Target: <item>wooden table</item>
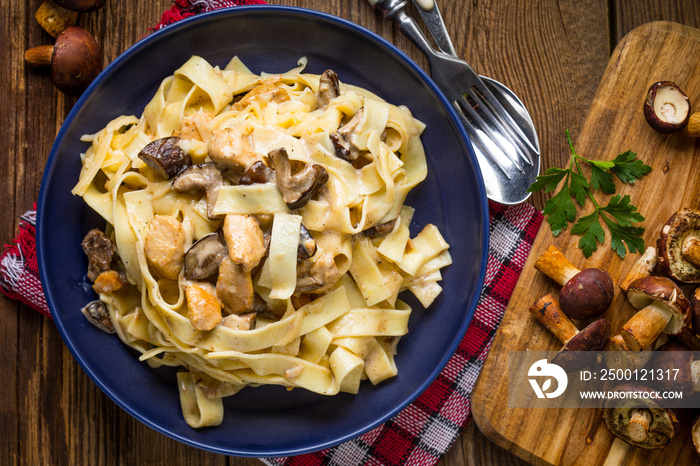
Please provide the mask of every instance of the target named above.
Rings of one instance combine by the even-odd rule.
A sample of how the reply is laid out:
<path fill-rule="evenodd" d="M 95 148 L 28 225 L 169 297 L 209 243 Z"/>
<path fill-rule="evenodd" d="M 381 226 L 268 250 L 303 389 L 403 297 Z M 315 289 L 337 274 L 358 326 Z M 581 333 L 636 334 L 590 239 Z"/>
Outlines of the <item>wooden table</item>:
<path fill-rule="evenodd" d="M 438 0 L 458 53 L 480 73 L 494 78 L 510 86 L 529 108 L 538 131 L 542 150 L 542 170 L 568 162 L 569 154 L 563 131 L 569 128 L 575 140 L 614 45 L 634 27 L 653 20 L 670 20 L 700 28 L 700 3 L 696 0 L 495 0 L 484 2 L 461 0 Z M 226 457 L 197 450 L 156 433 L 129 416 L 104 395 L 80 369 L 62 341 L 52 321 L 24 306 L 0 297 L 0 464 L 199 464 L 260 465 L 258 460 Z M 32 18 L 42 0 L 0 0 L 2 51 L 0 55 L 0 92 L 4 124 L 0 126 L 0 146 L 5 149 L 0 161 L 0 192 L 4 198 L 0 212 L 0 242 L 7 245 L 17 232 L 19 215 L 32 207 L 38 195 L 43 168 L 55 136 L 75 100 L 56 92 L 46 74 L 24 68 L 23 51 L 32 46 L 51 43 L 51 39 Z M 162 12 L 171 6 L 171 0 L 108 0 L 106 7 L 96 13 L 80 15 L 79 23 L 95 34 L 104 49 L 105 65 L 149 31 L 159 20 Z M 282 0 L 275 3 L 315 9 L 349 19 L 376 32 L 399 46 L 424 67 L 426 62 L 416 48 L 364 0 Z M 440 464 L 447 465 L 521 464 L 520 460 L 487 441 L 472 421 Z M 529 201 L 539 209 L 543 208 L 545 196 L 538 193 Z"/>

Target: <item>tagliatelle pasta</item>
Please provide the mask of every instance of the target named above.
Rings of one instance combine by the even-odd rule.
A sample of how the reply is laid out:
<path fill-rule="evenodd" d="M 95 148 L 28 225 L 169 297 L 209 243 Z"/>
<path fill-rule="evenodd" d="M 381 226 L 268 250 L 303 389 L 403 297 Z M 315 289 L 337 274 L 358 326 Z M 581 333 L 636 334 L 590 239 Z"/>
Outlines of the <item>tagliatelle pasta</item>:
<path fill-rule="evenodd" d="M 149 365 L 181 367 L 177 380 L 183 415 L 190 427 L 216 426 L 223 420 L 223 399 L 248 386 L 272 384 L 330 395 L 342 392 L 357 393 L 364 378 L 376 384 L 398 374 L 394 358 L 398 339 L 407 333 L 411 307 L 398 296 L 408 289 L 428 308 L 440 292 L 441 269 L 451 263 L 448 245 L 436 227 L 429 224 L 412 238 L 409 227 L 415 210 L 404 204 L 408 192 L 426 177 L 427 167 L 420 137 L 425 126 L 404 107 L 391 104 L 364 89 L 343 83 L 330 70 L 319 76 L 303 72 L 304 64 L 285 73 L 255 75 L 236 57 L 222 70 L 195 56 L 163 81 L 141 116 L 118 116 L 99 132 L 82 138 L 91 145 L 82 157 L 82 171 L 73 191 L 106 220 L 106 231 L 92 230 L 82 242 L 90 263 L 88 274 L 100 299 L 82 310 L 88 318 L 106 331 L 113 331 Z"/>

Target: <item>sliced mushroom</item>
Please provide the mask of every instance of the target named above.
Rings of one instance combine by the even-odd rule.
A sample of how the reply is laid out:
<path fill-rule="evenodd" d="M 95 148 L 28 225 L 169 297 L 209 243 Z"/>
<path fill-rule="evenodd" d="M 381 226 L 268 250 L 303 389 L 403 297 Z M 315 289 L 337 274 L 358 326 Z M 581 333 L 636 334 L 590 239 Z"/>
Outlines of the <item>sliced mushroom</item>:
<path fill-rule="evenodd" d="M 335 262 L 334 256 L 328 252 L 320 256 L 315 262 L 307 261 L 301 262 L 297 268 L 297 284 L 295 290 L 295 294 L 306 293 L 319 293 L 329 289 L 340 279 L 340 273 Z"/>
<path fill-rule="evenodd" d="M 212 330 L 222 322 L 222 303 L 218 298 L 213 286 L 209 283 L 205 282 L 193 282 L 186 285 L 185 290 L 185 294 L 189 319 L 193 326 L 199 330 L 206 331 Z"/>
<path fill-rule="evenodd" d="M 90 323 L 107 333 L 115 333 L 115 330 L 107 309 L 104 303 L 98 299 L 89 303 L 80 310 Z"/>
<path fill-rule="evenodd" d="M 225 217 L 222 229 L 223 235 L 229 252 L 229 256 L 233 263 L 242 266 L 245 271 L 250 271 L 258 265 L 266 253 L 265 241 L 263 233 L 258 221 L 254 216 L 248 215 L 229 214 Z"/>
<path fill-rule="evenodd" d="M 177 137 L 167 137 L 156 140 L 148 144 L 139 152 L 138 157 L 158 175 L 161 179 L 171 179 L 188 166 L 192 164 L 189 156 L 177 143 L 181 140 Z"/>
<path fill-rule="evenodd" d="M 330 139 L 333 144 L 336 156 L 349 162 L 355 161 L 361 153 L 360 149 L 353 143 L 354 134 L 359 130 L 364 114 L 364 107 L 358 110 L 358 111 L 347 123 L 337 130 L 337 132 L 330 135 Z"/>
<path fill-rule="evenodd" d="M 256 313 L 250 312 L 251 313 L 239 314 L 230 314 L 223 318 L 221 325 L 235 330 L 250 330 L 255 328 L 256 322 Z"/>
<path fill-rule="evenodd" d="M 199 190 L 205 190 L 207 201 L 207 213 L 209 218 L 215 218 L 213 212 L 218 196 L 219 189 L 223 182 L 223 178 L 218 168 L 213 163 L 203 163 L 205 164 L 190 165 L 179 173 L 171 182 L 171 188 L 177 192 L 195 192 Z"/>
<path fill-rule="evenodd" d="M 683 209 L 675 213 L 671 217 L 662 228 L 657 242 L 658 260 L 658 272 L 680 283 L 700 283 L 700 211 L 692 209 Z"/>
<path fill-rule="evenodd" d="M 606 271 L 596 268 L 578 269 L 552 244 L 536 261 L 535 268 L 554 280 L 563 287 L 559 296 L 559 301 L 562 309 L 570 318 L 578 320 L 585 320 L 597 317 L 604 313 L 609 307 L 614 296 L 614 287 L 612 279 Z"/>
<path fill-rule="evenodd" d="M 614 392 L 622 393 L 619 397 L 607 399 L 604 410 L 603 418 L 608 429 L 613 435 L 630 444 L 641 448 L 650 449 L 662 448 L 668 444 L 678 432 L 679 423 L 673 410 L 661 407 L 654 400 L 659 398 L 657 393 L 652 389 L 643 386 L 632 384 L 626 384 L 614 388 Z"/>
<path fill-rule="evenodd" d="M 339 80 L 337 74 L 331 70 L 327 70 L 319 77 L 319 90 L 317 99 L 318 105 L 321 109 L 326 109 L 331 100 L 332 100 L 340 95 L 339 84 Z"/>
<path fill-rule="evenodd" d="M 293 175 L 290 161 L 287 153 L 284 147 L 273 151 L 269 154 L 275 169 L 276 181 L 278 188 L 282 194 L 285 202 L 290 209 L 298 209 L 304 206 L 325 184 L 328 180 L 328 173 L 322 165 L 314 163 L 307 163 L 302 170 Z"/>
<path fill-rule="evenodd" d="M 371 238 L 376 238 L 384 236 L 391 232 L 394 228 L 396 224 L 397 219 L 395 219 L 379 224 L 373 226 L 364 230 L 363 233 L 366 237 Z"/>
<path fill-rule="evenodd" d="M 638 351 L 651 345 L 662 332 L 671 335 L 679 334 L 688 324 L 690 320 L 690 305 L 682 290 L 672 281 L 666 277 L 650 276 L 636 280 L 630 284 L 627 294 L 628 301 L 639 311 L 623 325 L 620 333 L 631 350 Z"/>
<path fill-rule="evenodd" d="M 184 263 L 184 270 L 185 278 L 189 280 L 203 280 L 212 276 L 217 273 L 222 260 L 228 256 L 228 251 L 222 242 L 219 233 L 214 232 L 203 237 L 192 245 L 185 254 Z"/>
<path fill-rule="evenodd" d="M 148 231 L 144 240 L 144 252 L 147 260 L 159 276 L 172 280 L 177 280 L 184 263 L 185 247 L 186 236 L 183 226 L 175 217 L 168 215 L 157 215 L 149 222 Z"/>
<path fill-rule="evenodd" d="M 227 257 L 221 263 L 216 285 L 216 293 L 223 305 L 225 314 L 243 314 L 252 311 L 254 307 L 254 293 L 251 272 L 244 269 L 242 265 L 234 263 L 231 259 Z"/>
<path fill-rule="evenodd" d="M 300 231 L 300 236 L 298 250 L 298 255 L 297 257 L 299 261 L 305 260 L 311 258 L 316 252 L 316 241 L 306 228 L 302 223 Z"/>
<path fill-rule="evenodd" d="M 244 172 L 239 181 L 239 185 L 265 184 L 264 183 L 274 182 L 275 178 L 274 170 L 273 170 L 260 160 L 254 163 Z"/>
<path fill-rule="evenodd" d="M 603 351 L 608 344 L 610 333 L 610 323 L 606 317 L 595 321 L 581 331 L 577 329 L 561 308 L 556 298 L 550 294 L 536 300 L 529 309 L 530 313 L 564 344 L 558 354 L 552 359 L 552 363 L 557 364 L 568 372 L 579 370 L 585 366 L 585 360 L 572 355 L 571 352 L 586 351 Z"/>
<path fill-rule="evenodd" d="M 82 248 L 88 259 L 88 263 L 87 275 L 90 280 L 94 282 L 101 273 L 110 270 L 112 258 L 114 253 L 114 249 L 112 241 L 99 229 L 92 229 L 85 236 L 81 244 Z"/>

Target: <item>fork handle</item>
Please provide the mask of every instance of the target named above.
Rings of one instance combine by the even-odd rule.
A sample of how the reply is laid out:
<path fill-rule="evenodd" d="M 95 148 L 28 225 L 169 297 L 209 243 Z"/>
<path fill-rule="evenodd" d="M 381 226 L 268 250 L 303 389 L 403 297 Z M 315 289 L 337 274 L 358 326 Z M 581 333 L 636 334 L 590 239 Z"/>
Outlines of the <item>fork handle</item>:
<path fill-rule="evenodd" d="M 381 10 L 384 14 L 385 19 L 394 21 L 398 24 L 399 28 L 429 59 L 436 56 L 437 52 L 433 48 L 414 20 L 405 13 L 404 8 L 407 4 L 407 0 L 367 0 L 375 8 Z"/>

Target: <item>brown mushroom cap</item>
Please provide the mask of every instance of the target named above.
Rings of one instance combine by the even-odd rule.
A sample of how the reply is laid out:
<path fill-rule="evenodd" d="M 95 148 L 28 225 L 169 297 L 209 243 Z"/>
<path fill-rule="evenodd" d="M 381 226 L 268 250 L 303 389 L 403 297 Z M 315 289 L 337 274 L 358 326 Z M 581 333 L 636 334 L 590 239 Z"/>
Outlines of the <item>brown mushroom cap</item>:
<path fill-rule="evenodd" d="M 608 272 L 597 268 L 588 268 L 583 270 L 570 279 L 563 287 L 559 296 L 560 305 L 563 311 L 572 318 L 578 320 L 585 320 L 597 317 L 604 313 L 609 308 L 614 296 L 614 282 Z"/>
<path fill-rule="evenodd" d="M 552 359 L 552 363 L 559 365 L 567 372 L 571 372 L 582 369 L 586 364 L 587 360 L 572 354 L 572 352 L 589 351 L 603 351 L 606 347 L 610 339 L 610 323 L 608 319 L 604 318 L 595 321 L 579 332 L 567 342 L 556 356 Z"/>
<path fill-rule="evenodd" d="M 650 364 L 651 369 L 658 369 L 662 371 L 670 370 L 674 373 L 673 377 L 665 378 L 662 377 L 655 381 L 658 388 L 665 390 L 679 390 L 688 396 L 695 392 L 695 382 L 691 364 L 694 358 L 694 354 L 689 347 L 682 343 L 671 340 L 657 349 Z"/>
<path fill-rule="evenodd" d="M 627 297 L 630 303 L 637 309 L 642 309 L 655 302 L 660 304 L 671 312 L 673 315 L 662 332 L 673 335 L 680 333 L 688 324 L 690 320 L 690 309 L 689 302 L 680 287 L 671 280 L 665 277 L 653 276 L 638 279 L 631 283 L 627 293 Z"/>
<path fill-rule="evenodd" d="M 81 27 L 77 26 L 68 26 L 57 38 L 53 50 L 51 71 L 54 84 L 62 92 L 68 95 L 77 96 L 82 93 L 101 71 L 102 67 L 102 54 L 101 49 L 91 34 Z"/>
<path fill-rule="evenodd" d="M 95 11 L 103 7 L 107 0 L 53 0 L 56 4 L 60 6 L 69 10 L 81 12 Z"/>
<path fill-rule="evenodd" d="M 700 287 L 697 287 L 690 296 L 689 300 L 691 311 L 691 319 L 693 330 L 696 334 L 700 334 Z"/>
<path fill-rule="evenodd" d="M 616 392 L 636 393 L 636 397 L 628 396 L 618 399 L 609 399 L 606 403 L 603 414 L 606 426 L 611 433 L 625 442 L 638 447 L 648 449 L 655 449 L 662 448 L 668 444 L 678 432 L 679 423 L 673 410 L 659 406 L 653 399 L 654 389 L 634 384 L 625 384 L 614 388 Z M 628 426 L 633 415 L 639 412 L 648 414 L 645 436 L 643 440 L 636 440 L 630 437 Z"/>
<path fill-rule="evenodd" d="M 693 422 L 691 430 L 691 436 L 694 448 L 696 453 L 700 456 L 700 416 L 698 416 Z"/>
<path fill-rule="evenodd" d="M 683 246 L 687 239 L 693 237 L 700 237 L 700 211 L 692 209 L 682 209 L 672 215 L 662 229 L 657 241 L 658 263 L 658 269 L 659 273 L 682 283 L 700 283 L 700 265 L 695 264 L 687 259 L 683 252 Z"/>
<path fill-rule="evenodd" d="M 283 196 L 285 202 L 288 206 L 292 210 L 301 208 L 323 187 L 330 177 L 322 164 L 312 163 L 307 163 L 297 174 L 292 174 L 292 164 L 286 151 L 283 147 L 268 153 L 274 165 L 277 186 Z"/>

